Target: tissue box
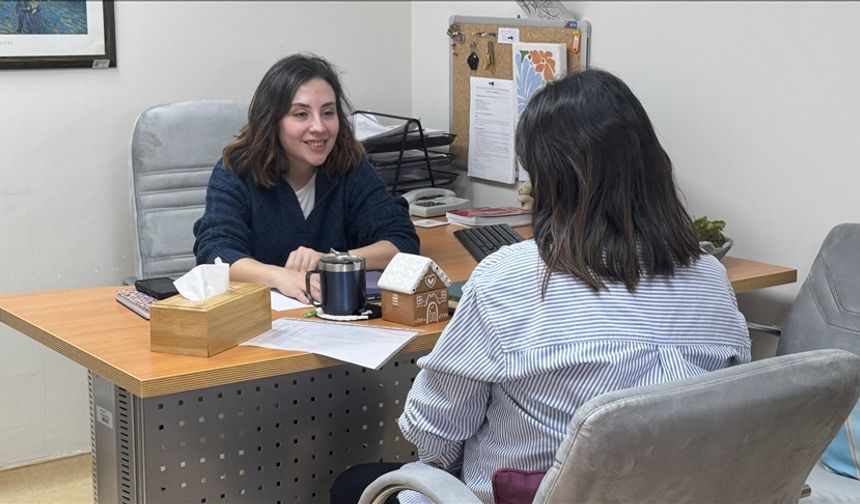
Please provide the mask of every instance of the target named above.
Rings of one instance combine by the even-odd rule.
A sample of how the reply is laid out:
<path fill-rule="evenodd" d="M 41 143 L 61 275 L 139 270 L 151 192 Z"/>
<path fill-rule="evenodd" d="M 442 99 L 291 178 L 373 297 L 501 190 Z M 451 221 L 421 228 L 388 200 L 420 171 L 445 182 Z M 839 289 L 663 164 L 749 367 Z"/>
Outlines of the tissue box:
<path fill-rule="evenodd" d="M 178 295 L 157 302 L 150 307 L 150 329 L 151 351 L 200 356 L 212 356 L 271 329 L 272 320 L 270 291 L 267 286 L 248 283 L 231 282 L 229 291 L 201 301 L 191 301 Z"/>

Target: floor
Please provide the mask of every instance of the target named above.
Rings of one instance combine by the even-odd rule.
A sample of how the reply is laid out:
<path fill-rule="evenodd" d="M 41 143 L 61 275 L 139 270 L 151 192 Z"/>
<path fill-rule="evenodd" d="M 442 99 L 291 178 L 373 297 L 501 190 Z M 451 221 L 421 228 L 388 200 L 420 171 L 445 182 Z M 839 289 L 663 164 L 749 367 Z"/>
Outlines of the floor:
<path fill-rule="evenodd" d="M 18 468 L 0 471 L 0 504 L 93 504 L 92 462 L 89 454 L 84 454 Z"/>

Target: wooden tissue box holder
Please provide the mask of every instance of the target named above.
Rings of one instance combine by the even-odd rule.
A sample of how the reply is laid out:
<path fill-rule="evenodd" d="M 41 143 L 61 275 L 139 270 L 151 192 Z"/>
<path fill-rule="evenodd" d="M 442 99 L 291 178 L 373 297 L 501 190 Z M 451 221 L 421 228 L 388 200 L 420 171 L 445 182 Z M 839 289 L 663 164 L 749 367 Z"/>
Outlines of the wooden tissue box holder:
<path fill-rule="evenodd" d="M 231 282 L 229 291 L 201 301 L 191 301 L 178 295 L 154 303 L 150 309 L 150 351 L 209 357 L 235 346 L 244 341 L 271 329 L 272 323 L 270 289 L 263 285 L 248 283 Z"/>

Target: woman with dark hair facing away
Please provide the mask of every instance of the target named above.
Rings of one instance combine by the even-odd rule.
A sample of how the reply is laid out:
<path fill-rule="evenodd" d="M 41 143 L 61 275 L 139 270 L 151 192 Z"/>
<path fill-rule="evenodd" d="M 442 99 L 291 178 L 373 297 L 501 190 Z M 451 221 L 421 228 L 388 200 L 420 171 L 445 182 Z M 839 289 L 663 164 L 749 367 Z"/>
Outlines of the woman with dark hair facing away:
<path fill-rule="evenodd" d="M 218 257 L 230 264 L 230 279 L 265 284 L 301 301 L 309 302 L 304 273 L 315 268 L 320 258 L 335 251 L 365 257 L 367 269 L 382 269 L 398 251 L 418 254 L 419 242 L 405 203 L 387 193 L 385 185 L 365 158 L 346 115 L 352 110 L 332 65 L 320 57 L 299 54 L 286 57 L 274 64 L 263 77 L 250 104 L 247 123 L 232 142 L 224 148 L 222 158 L 215 166 L 208 185 L 204 216 L 193 226 L 196 239 L 194 250 L 198 264 L 211 263 Z M 318 290 L 318 276 L 313 276 L 312 290 Z"/>
<path fill-rule="evenodd" d="M 492 475 L 501 467 L 546 472 L 577 408 L 591 398 L 615 390 L 676 380 L 750 361 L 750 344 L 745 322 L 722 264 L 700 251 L 692 223 L 676 192 L 670 159 L 661 146 L 643 106 L 623 82 L 605 71 L 587 70 L 548 84 L 531 99 L 520 119 L 516 134 L 516 152 L 533 185 L 533 239 L 503 248 L 481 261 L 466 284 L 455 314 L 430 354 L 418 360 L 421 369 L 410 391 L 399 424 L 405 438 L 416 445 L 420 462 L 440 467 L 458 475 L 484 502 L 493 503 Z M 414 492 L 400 492 L 400 503 L 424 501 Z"/>

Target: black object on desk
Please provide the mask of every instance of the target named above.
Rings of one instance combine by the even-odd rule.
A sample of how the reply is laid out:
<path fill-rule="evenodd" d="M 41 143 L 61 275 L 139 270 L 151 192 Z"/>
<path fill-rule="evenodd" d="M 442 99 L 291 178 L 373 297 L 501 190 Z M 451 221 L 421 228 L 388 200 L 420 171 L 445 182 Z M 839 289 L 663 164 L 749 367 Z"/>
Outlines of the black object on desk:
<path fill-rule="evenodd" d="M 476 260 L 480 262 L 483 258 L 499 249 L 501 246 L 508 245 L 523 241 L 522 237 L 508 224 L 503 223 L 469 228 L 454 231 L 454 235 Z"/>
<path fill-rule="evenodd" d="M 403 121 L 401 127 L 395 128 L 391 134 L 378 135 L 362 141 L 368 159 L 374 166 L 377 172 L 393 195 L 420 187 L 433 187 L 453 183 L 458 174 L 451 171 L 435 169 L 431 166 L 439 164 L 452 165 L 454 158 L 454 153 L 430 150 L 431 147 L 442 147 L 450 145 L 456 136 L 446 132 L 425 132 L 419 119 L 408 117 L 362 110 L 356 110 L 353 115 L 375 116 Z"/>
<path fill-rule="evenodd" d="M 156 277 L 158 278 L 153 278 L 135 281 L 135 289 L 158 300 L 165 299 L 169 297 L 177 295 L 178 291 L 175 287 L 173 279 L 166 277 Z"/>

